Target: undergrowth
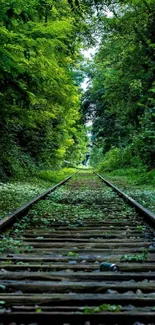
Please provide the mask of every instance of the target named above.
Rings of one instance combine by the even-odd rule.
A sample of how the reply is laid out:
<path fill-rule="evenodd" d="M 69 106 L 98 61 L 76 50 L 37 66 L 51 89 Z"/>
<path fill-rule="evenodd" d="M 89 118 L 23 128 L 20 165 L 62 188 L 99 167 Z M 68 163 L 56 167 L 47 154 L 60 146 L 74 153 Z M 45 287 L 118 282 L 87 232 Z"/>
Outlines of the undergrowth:
<path fill-rule="evenodd" d="M 120 305 L 113 305 L 107 304 L 103 304 L 94 308 L 91 308 L 87 307 L 84 309 L 84 313 L 87 314 L 94 313 L 109 312 L 119 312 L 124 308 Z"/>
<path fill-rule="evenodd" d="M 32 177 L 28 177 L 22 180 L 14 180 L 7 182 L 0 182 L 0 219 L 1 219 L 8 214 L 9 214 L 22 205 L 50 187 L 55 184 L 59 182 L 70 175 L 75 172 L 75 170 L 71 168 L 65 168 L 59 171 L 55 171 L 47 170 L 38 172 Z"/>
<path fill-rule="evenodd" d="M 104 178 L 108 180 L 121 189 L 128 195 L 130 196 L 137 201 L 146 208 L 155 213 L 155 190 L 154 186 L 155 180 L 155 170 L 153 170 L 149 172 L 144 171 L 131 167 L 132 168 L 127 168 L 117 169 L 110 172 L 103 172 L 99 171 L 99 172 Z"/>

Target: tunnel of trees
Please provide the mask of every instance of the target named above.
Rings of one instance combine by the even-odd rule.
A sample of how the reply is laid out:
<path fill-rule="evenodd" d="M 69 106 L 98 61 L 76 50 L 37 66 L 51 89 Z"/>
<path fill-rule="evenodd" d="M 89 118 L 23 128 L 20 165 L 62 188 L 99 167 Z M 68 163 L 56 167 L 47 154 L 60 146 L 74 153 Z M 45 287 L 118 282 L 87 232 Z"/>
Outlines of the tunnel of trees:
<path fill-rule="evenodd" d="M 122 166 L 138 166 L 149 171 L 155 167 L 155 78 L 155 35 L 154 31 L 155 19 L 155 0 L 68 0 L 1 0 L 0 7 L 0 96 L 1 100 L 0 115 L 0 179 L 6 179 L 26 172 L 31 173 L 37 168 L 57 168 L 63 165 L 64 160 L 68 160 L 77 164 L 83 160 L 86 152 L 87 140 L 85 123 L 92 120 L 92 136 L 91 165 L 100 164 L 100 168 L 108 171 Z M 96 47 L 96 53 L 93 59 L 86 62 L 82 50 Z M 82 80 L 86 75 L 89 79 L 89 84 L 85 93 L 81 88 Z"/>

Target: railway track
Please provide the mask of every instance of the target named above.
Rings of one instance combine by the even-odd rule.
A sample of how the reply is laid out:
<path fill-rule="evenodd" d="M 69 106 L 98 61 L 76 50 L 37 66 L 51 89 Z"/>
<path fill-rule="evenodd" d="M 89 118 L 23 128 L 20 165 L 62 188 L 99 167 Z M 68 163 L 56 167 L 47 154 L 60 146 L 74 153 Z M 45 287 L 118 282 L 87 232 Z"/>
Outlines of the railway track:
<path fill-rule="evenodd" d="M 147 222 L 154 219 L 153 213 L 147 217 L 147 211 L 138 212 L 119 196 L 93 173 L 79 173 L 59 184 L 59 188 L 50 189 L 45 195 L 38 197 L 37 204 L 31 203 L 31 209 L 27 212 L 29 205 L 24 205 L 24 210 L 20 209 L 10 217 L 0 224 L 1 229 L 0 262 L 0 324 L 9 325 L 31 324 L 40 325 L 45 324 L 70 325 L 125 324 L 155 324 L 155 235 L 153 226 Z M 119 268 L 118 272 L 110 271 L 111 264 L 116 264 Z M 19 216 L 28 212 L 24 217 Z"/>

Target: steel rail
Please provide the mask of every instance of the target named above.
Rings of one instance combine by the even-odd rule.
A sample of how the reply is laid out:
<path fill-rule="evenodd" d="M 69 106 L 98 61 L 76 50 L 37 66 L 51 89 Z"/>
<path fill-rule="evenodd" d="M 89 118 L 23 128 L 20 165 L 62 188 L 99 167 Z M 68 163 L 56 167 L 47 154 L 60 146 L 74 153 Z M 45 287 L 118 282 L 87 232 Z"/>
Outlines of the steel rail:
<path fill-rule="evenodd" d="M 94 171 L 93 173 L 97 176 L 106 184 L 111 187 L 114 191 L 136 209 L 137 211 L 141 213 L 149 219 L 149 221 L 155 225 L 155 214 L 153 213 L 149 210 L 144 207 L 139 203 L 131 197 L 126 194 L 123 192 L 118 188 L 110 182 L 105 179 L 100 175 Z"/>
<path fill-rule="evenodd" d="M 77 170 L 76 172 L 72 174 L 68 177 L 63 180 L 57 184 L 49 188 L 45 191 L 23 205 L 1 220 L 0 221 L 0 231 L 5 229 L 6 227 L 6 226 L 10 225 L 14 222 L 15 222 L 17 217 L 20 217 L 26 214 L 29 210 L 34 204 L 39 203 L 37 202 L 44 199 L 48 196 L 47 195 L 53 192 L 59 187 L 66 183 L 66 182 L 70 180 L 71 177 L 77 173 Z"/>

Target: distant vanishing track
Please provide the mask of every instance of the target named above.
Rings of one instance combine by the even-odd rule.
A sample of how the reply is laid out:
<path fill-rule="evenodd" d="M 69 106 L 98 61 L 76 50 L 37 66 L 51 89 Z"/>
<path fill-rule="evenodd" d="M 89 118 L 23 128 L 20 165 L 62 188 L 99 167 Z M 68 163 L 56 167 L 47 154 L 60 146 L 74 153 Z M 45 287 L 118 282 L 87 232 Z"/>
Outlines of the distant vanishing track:
<path fill-rule="evenodd" d="M 40 325 L 46 324 L 71 325 L 125 324 L 129 325 L 136 324 L 155 324 L 155 240 L 154 225 L 149 226 L 149 222 L 154 222 L 155 216 L 150 212 L 151 217 L 147 216 L 147 211 L 137 212 L 137 208 L 132 207 L 91 172 L 79 172 L 66 180 L 64 185 L 59 183 L 59 188 L 50 194 L 51 190 L 38 200 L 38 204 L 31 204 L 32 211 L 28 207 L 17 215 L 13 213 L 13 218 L 7 224 L 1 236 L 0 281 L 0 323 L 6 325 L 12 323 L 25 325 L 34 323 Z M 103 261 L 118 264 L 119 272 L 105 271 L 100 272 L 100 265 Z M 10 225 L 16 218 L 16 223 L 9 229 Z M 26 212 L 29 214 L 21 218 Z"/>

